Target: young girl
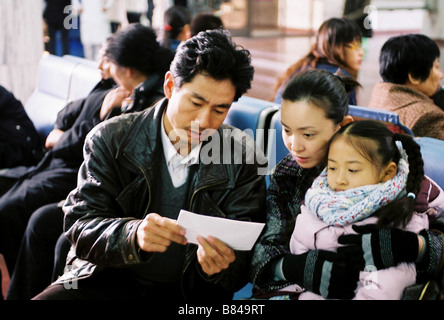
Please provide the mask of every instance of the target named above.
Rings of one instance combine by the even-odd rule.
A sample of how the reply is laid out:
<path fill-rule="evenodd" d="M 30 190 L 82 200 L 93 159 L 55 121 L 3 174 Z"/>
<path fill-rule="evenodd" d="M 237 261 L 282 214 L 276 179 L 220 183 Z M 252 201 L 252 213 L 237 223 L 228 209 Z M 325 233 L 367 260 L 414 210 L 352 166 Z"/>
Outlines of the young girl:
<path fill-rule="evenodd" d="M 429 218 L 435 219 L 444 213 L 444 196 L 440 187 L 424 177 L 424 169 L 419 145 L 409 136 L 392 133 L 384 124 L 374 121 L 357 121 L 342 127 L 332 139 L 329 147 L 327 168 L 316 178 L 312 186 L 307 192 L 291 238 L 290 247 L 292 253 L 299 254 L 316 249 L 336 251 L 339 246 L 338 238 L 343 235 L 355 233 L 353 225 L 376 224 L 380 227 L 391 226 L 402 228 L 421 235 L 423 230 L 429 228 Z M 404 288 L 416 283 L 416 268 L 414 263 L 401 263 L 394 267 L 376 271 L 375 260 L 380 257 L 366 257 L 366 269 L 361 272 L 358 287 L 354 299 L 369 299 L 388 300 L 401 299 Z M 308 291 L 300 294 L 299 299 L 310 299 L 323 298 L 319 295 Z M 320 286 L 319 291 L 324 297 L 328 296 L 329 286 Z M 411 243 L 403 244 L 419 247 L 414 236 Z M 385 258 L 394 259 L 389 247 Z M 418 247 L 420 258 L 412 257 L 412 262 L 421 258 L 421 251 Z M 433 194 L 434 201 L 429 202 Z"/>
<path fill-rule="evenodd" d="M 278 103 L 282 103 L 282 93 L 283 89 L 290 79 L 302 72 L 313 69 L 322 69 L 334 73 L 351 76 L 356 80 L 361 66 L 364 52 L 361 46 L 362 34 L 359 26 L 352 20 L 345 18 L 331 18 L 323 23 L 319 28 L 314 45 L 307 55 L 289 67 L 281 77 L 277 81 L 275 88 L 275 93 L 274 102 Z M 356 105 L 356 93 L 354 89 L 349 95 L 349 104 Z"/>

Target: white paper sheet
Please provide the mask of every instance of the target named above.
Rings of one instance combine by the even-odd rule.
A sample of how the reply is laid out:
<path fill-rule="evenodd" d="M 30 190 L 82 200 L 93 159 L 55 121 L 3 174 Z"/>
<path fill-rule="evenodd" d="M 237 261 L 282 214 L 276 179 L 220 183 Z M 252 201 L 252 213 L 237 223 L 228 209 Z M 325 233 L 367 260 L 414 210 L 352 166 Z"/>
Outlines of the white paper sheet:
<path fill-rule="evenodd" d="M 188 242 L 198 244 L 196 237 L 199 236 L 205 237 L 212 236 L 222 241 L 235 250 L 251 250 L 253 246 L 260 234 L 265 224 L 263 223 L 248 222 L 202 215 L 190 212 L 182 209 L 177 220 L 177 224 L 186 229 L 185 237 L 187 238 Z"/>

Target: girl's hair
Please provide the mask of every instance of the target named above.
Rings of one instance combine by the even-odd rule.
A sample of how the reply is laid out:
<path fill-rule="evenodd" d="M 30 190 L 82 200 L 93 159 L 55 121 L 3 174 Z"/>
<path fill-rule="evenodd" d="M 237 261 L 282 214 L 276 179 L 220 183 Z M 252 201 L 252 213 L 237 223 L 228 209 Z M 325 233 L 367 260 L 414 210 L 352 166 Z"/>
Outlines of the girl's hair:
<path fill-rule="evenodd" d="M 290 80 L 292 76 L 299 72 L 316 68 L 317 63 L 327 63 L 346 70 L 348 69 L 344 59 L 345 59 L 344 46 L 353 42 L 362 40 L 362 32 L 358 24 L 354 21 L 347 18 L 331 18 L 323 23 L 320 27 L 317 33 L 316 40 L 308 54 L 294 64 L 289 67 L 281 77 L 279 77 L 275 86 L 275 95 L 280 87 Z"/>
<path fill-rule="evenodd" d="M 363 120 L 350 123 L 340 129 L 331 139 L 330 144 L 339 137 L 345 137 L 350 144 L 378 168 L 381 169 L 392 161 L 398 164 L 401 158 L 401 154 L 397 145 L 397 141 L 401 142 L 403 148 L 407 154 L 409 166 L 409 171 L 406 184 L 406 196 L 392 202 L 378 210 L 375 214 L 378 218 L 378 224 L 380 227 L 389 225 L 398 226 L 405 226 L 410 220 L 414 211 L 415 197 L 407 196 L 410 192 L 416 196 L 419 192 L 424 175 L 424 164 L 419 146 L 412 137 L 407 135 L 394 133 L 388 129 L 386 125 L 380 122 L 372 120 Z M 369 143 L 370 140 L 375 143 Z"/>
<path fill-rule="evenodd" d="M 164 28 L 163 33 L 162 46 L 166 48 L 170 48 L 170 41 L 176 39 L 182 31 L 185 25 L 190 24 L 191 20 L 191 12 L 185 7 L 179 5 L 173 6 L 168 9 L 167 10 L 164 15 Z"/>
<path fill-rule="evenodd" d="M 424 81 L 429 77 L 431 70 L 436 59 L 440 57 L 440 50 L 435 41 L 424 35 L 420 34 L 409 34 L 390 38 L 382 47 L 380 57 L 380 75 L 384 81 L 397 84 L 406 84 L 410 73 L 415 78 Z"/>
<path fill-rule="evenodd" d="M 119 66 L 132 68 L 147 76 L 154 74 L 158 74 L 163 77 L 168 70 L 174 55 L 169 49 L 162 48 L 157 41 L 157 36 L 153 29 L 138 23 L 132 23 L 109 37 L 108 45 L 105 51 L 105 55 L 113 62 Z"/>
<path fill-rule="evenodd" d="M 302 72 L 291 79 L 286 86 L 282 94 L 282 99 L 293 102 L 302 101 L 313 104 L 321 108 L 325 111 L 326 118 L 331 120 L 336 124 L 340 124 L 348 113 L 349 107 L 347 92 L 349 92 L 360 84 L 349 77 L 342 78 L 342 77 L 321 69 L 314 69 L 308 71 Z"/>

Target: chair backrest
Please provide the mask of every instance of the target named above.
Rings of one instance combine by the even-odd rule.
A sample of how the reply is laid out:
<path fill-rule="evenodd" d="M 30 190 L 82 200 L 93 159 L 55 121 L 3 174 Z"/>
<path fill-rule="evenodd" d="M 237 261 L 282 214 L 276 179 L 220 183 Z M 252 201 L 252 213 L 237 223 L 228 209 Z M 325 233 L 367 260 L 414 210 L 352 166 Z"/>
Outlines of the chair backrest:
<path fill-rule="evenodd" d="M 36 87 L 30 97 L 25 104 L 25 109 L 28 115 L 34 124 L 41 137 L 45 140 L 48 133 L 51 131 L 56 120 L 57 114 L 66 104 L 69 98 L 71 82 L 71 76 L 75 67 L 79 63 L 72 61 L 66 60 L 61 57 L 53 55 L 48 55 L 41 58 L 39 65 Z"/>
<path fill-rule="evenodd" d="M 98 83 L 101 79 L 100 71 L 96 66 L 88 64 L 83 63 L 79 63 L 74 69 L 73 71 L 70 88 L 69 96 L 69 100 L 72 101 L 80 99 L 86 97 Z"/>
<path fill-rule="evenodd" d="M 289 154 L 289 152 L 285 145 L 283 141 L 282 135 L 281 112 L 277 111 L 273 116 L 271 120 L 269 133 L 268 134 L 267 152 L 268 164 L 268 172 L 272 172 L 277 163 L 279 163 L 283 158 Z"/>
<path fill-rule="evenodd" d="M 224 122 L 246 132 L 255 139 L 256 145 L 262 149 L 265 153 L 267 150 L 268 134 L 268 130 L 273 114 L 275 114 L 280 107 L 275 104 L 267 101 L 246 96 L 242 96 L 238 101 L 233 103 Z"/>
<path fill-rule="evenodd" d="M 444 159 L 444 141 L 442 140 L 426 137 L 416 137 L 415 140 L 421 147 L 421 152 L 424 162 L 425 174 L 437 183 L 440 187 L 444 189 L 444 167 L 441 161 Z"/>
<path fill-rule="evenodd" d="M 359 106 L 349 105 L 349 114 L 357 121 L 364 119 L 371 119 L 380 121 L 385 123 L 389 129 L 396 133 L 401 133 L 408 134 L 413 136 L 413 132 L 401 122 L 397 113 L 392 112 L 375 108 L 371 108 Z"/>
<path fill-rule="evenodd" d="M 95 62 L 83 58 L 66 55 L 62 57 L 51 55 L 44 55 L 40 61 L 36 86 L 33 92 L 25 105 L 25 109 L 41 137 L 44 141 L 53 128 L 59 111 L 66 106 L 67 102 L 86 97 L 95 86 L 101 79 L 100 72 Z"/>

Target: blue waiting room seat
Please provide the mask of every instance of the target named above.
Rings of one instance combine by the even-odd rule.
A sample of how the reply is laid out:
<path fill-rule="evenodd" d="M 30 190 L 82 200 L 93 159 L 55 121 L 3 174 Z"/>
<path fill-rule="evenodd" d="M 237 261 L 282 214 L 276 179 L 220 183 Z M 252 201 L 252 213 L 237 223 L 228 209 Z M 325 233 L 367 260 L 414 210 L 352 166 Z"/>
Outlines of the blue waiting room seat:
<path fill-rule="evenodd" d="M 350 105 L 349 108 L 349 113 L 355 120 L 368 119 L 376 120 L 384 122 L 393 132 L 400 133 L 408 134 L 413 136 L 411 129 L 404 125 L 400 120 L 398 114 L 390 111 L 374 108 Z"/>
<path fill-rule="evenodd" d="M 444 189 L 444 167 L 441 161 L 444 159 L 444 141 L 428 137 L 416 137 L 415 140 L 421 147 L 421 152 L 424 162 L 424 166 L 425 174 L 437 183 L 440 187 Z"/>
<path fill-rule="evenodd" d="M 224 123 L 231 125 L 251 135 L 256 140 L 256 145 L 260 147 L 264 153 L 267 151 L 267 140 L 268 130 L 272 116 L 276 113 L 279 108 L 279 106 L 271 102 L 246 96 L 242 96 L 238 101 L 233 103 L 228 113 Z"/>

